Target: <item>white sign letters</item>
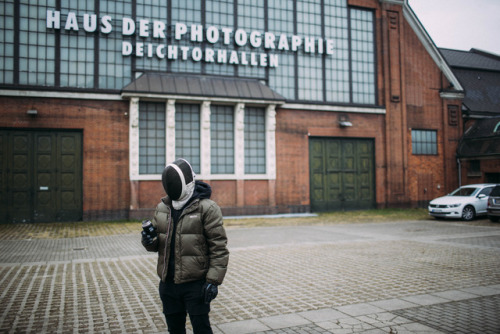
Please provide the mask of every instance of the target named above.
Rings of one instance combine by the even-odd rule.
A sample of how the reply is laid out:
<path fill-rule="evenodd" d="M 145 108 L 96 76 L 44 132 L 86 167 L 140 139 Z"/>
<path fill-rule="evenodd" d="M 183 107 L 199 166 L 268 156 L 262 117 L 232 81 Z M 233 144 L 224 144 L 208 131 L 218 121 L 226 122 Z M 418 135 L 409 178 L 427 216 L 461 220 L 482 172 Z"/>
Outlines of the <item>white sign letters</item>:
<path fill-rule="evenodd" d="M 276 34 L 270 32 L 248 31 L 241 29 L 233 30 L 232 28 L 211 26 L 204 27 L 197 24 L 187 25 L 179 21 L 172 26 L 172 38 L 167 45 L 167 23 L 162 21 L 142 19 L 136 21 L 128 17 L 121 17 L 120 33 L 124 38 L 121 52 L 123 56 L 150 57 L 156 57 L 160 59 L 214 63 L 266 67 L 279 67 L 279 58 L 275 51 L 286 52 L 302 52 L 312 54 L 321 54 L 332 55 L 334 51 L 334 41 L 330 39 L 304 37 L 296 35 Z M 46 23 L 46 29 L 74 31 L 84 30 L 89 33 L 99 32 L 106 35 L 113 32 L 113 17 L 106 15 L 98 18 L 96 14 L 84 14 L 79 16 L 74 12 L 68 12 L 63 19 L 60 11 L 47 10 Z M 211 48 L 210 45 L 228 46 L 235 45 L 237 50 L 242 47 L 241 51 Z M 183 46 L 179 41 L 189 41 L 195 44 L 207 42 L 204 48 L 200 46 Z M 133 36 L 137 38 L 124 39 Z"/>

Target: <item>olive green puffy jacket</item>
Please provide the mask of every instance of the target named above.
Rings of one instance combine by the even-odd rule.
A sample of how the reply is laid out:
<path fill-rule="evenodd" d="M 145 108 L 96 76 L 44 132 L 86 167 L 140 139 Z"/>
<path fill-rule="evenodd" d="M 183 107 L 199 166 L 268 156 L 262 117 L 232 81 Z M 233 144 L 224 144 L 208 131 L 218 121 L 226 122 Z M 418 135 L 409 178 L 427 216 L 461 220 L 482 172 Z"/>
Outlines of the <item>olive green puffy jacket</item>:
<path fill-rule="evenodd" d="M 209 283 L 221 285 L 227 270 L 229 255 L 227 248 L 227 237 L 224 229 L 221 210 L 215 202 L 209 199 L 196 199 L 186 207 L 181 215 L 177 224 L 175 236 L 175 265 L 174 282 L 177 284 L 204 279 Z M 170 206 L 165 203 L 169 199 L 164 197 L 157 207 L 152 222 L 157 230 L 158 236 L 151 245 L 143 245 L 149 251 L 158 252 L 157 274 L 164 282 L 167 276 L 168 262 L 173 226 Z"/>

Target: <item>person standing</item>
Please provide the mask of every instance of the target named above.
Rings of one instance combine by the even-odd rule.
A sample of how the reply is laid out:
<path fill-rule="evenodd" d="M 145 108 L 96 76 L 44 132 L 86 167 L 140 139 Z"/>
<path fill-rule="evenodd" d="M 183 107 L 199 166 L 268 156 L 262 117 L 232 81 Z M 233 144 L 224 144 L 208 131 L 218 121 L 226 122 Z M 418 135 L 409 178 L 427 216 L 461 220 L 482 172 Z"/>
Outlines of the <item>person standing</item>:
<path fill-rule="evenodd" d="M 162 183 L 167 196 L 163 198 L 157 206 L 149 228 L 143 228 L 141 241 L 146 250 L 158 253 L 157 273 L 160 279 L 159 292 L 169 332 L 173 334 L 186 334 L 186 316 L 188 313 L 195 334 L 212 333 L 209 317 L 210 303 L 218 294 L 218 287 L 223 281 L 227 270 L 229 255 L 227 248 L 227 238 L 223 224 L 222 212 L 216 202 L 210 199 L 212 191 L 209 184 L 195 179 L 195 174 L 187 159 L 179 159 L 166 166 L 162 174 Z"/>

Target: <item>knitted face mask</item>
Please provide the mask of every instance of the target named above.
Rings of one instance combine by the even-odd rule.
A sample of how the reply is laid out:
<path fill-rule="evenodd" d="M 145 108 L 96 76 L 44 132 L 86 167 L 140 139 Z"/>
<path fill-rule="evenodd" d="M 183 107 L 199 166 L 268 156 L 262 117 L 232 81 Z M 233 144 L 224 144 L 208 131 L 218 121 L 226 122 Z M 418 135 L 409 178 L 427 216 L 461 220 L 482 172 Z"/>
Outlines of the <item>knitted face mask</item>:
<path fill-rule="evenodd" d="M 182 159 L 179 159 L 166 166 L 162 174 L 162 183 L 165 190 L 167 194 L 173 201 L 186 200 L 185 196 L 189 195 L 188 200 L 191 194 L 192 196 L 192 191 L 194 188 L 194 181 L 195 175 L 190 164 L 186 160 Z"/>

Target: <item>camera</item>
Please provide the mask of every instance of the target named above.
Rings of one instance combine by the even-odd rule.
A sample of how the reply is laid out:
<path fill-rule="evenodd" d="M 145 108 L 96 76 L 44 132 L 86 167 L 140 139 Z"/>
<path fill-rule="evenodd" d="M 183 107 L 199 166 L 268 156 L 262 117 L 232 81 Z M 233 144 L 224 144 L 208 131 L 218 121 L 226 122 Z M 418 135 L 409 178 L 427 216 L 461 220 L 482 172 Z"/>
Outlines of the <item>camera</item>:
<path fill-rule="evenodd" d="M 157 232 L 156 234 L 156 229 L 153 225 L 150 220 L 144 220 L 142 221 L 142 225 L 143 235 L 144 235 L 148 238 L 152 239 L 156 238 Z"/>

